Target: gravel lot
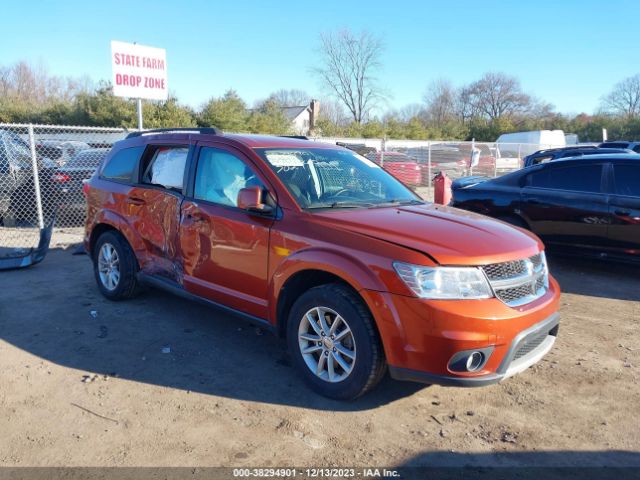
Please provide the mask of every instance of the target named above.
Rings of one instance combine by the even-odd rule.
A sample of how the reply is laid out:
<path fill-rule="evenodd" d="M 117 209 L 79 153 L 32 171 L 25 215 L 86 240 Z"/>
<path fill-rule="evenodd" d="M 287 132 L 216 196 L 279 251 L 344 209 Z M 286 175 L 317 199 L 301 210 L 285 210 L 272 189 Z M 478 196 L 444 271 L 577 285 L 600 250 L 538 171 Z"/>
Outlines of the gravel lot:
<path fill-rule="evenodd" d="M 75 248 L 58 241 L 43 263 L 32 268 L 0 273 L 0 465 L 9 466 L 281 466 L 516 465 L 619 465 L 640 467 L 640 278 L 638 268 L 550 257 L 551 269 L 563 288 L 560 334 L 553 351 L 538 365 L 500 385 L 477 389 L 455 389 L 395 382 L 387 378 L 375 391 L 353 403 L 338 403 L 317 396 L 305 388 L 290 366 L 283 342 L 230 315 L 153 290 L 130 302 L 114 303 L 104 300 L 96 288 L 88 256 L 71 254 Z"/>

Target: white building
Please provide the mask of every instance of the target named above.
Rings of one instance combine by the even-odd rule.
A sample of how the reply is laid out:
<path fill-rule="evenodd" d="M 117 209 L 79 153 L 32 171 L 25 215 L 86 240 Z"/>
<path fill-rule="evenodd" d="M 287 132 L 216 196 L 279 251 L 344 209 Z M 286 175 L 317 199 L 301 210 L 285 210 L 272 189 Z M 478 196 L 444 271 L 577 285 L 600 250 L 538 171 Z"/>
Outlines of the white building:
<path fill-rule="evenodd" d="M 319 111 L 319 101 L 315 100 L 312 100 L 308 105 L 296 106 L 282 107 L 282 111 L 291 123 L 293 132 L 297 135 L 309 135 L 315 129 Z"/>

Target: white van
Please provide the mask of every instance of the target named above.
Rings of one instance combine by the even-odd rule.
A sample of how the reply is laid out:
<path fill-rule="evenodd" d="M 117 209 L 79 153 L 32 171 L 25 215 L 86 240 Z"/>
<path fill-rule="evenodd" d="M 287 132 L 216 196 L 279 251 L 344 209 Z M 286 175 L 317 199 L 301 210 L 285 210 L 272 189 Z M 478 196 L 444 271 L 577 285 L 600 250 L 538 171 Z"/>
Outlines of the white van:
<path fill-rule="evenodd" d="M 503 134 L 499 136 L 496 142 L 501 157 L 515 157 L 522 158 L 541 149 L 562 147 L 566 147 L 566 139 L 563 130 L 538 130 L 534 131 L 518 132 Z"/>

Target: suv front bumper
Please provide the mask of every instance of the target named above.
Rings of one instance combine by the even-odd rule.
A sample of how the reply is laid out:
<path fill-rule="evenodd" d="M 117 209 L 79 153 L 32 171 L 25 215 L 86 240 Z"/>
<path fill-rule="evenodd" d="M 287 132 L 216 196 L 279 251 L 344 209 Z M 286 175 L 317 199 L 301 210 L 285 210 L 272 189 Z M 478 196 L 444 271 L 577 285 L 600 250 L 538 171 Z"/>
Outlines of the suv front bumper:
<path fill-rule="evenodd" d="M 521 372 L 540 361 L 551 349 L 555 342 L 559 327 L 559 314 L 555 313 L 543 321 L 536 324 L 517 335 L 512 342 L 497 371 L 493 373 L 471 377 L 464 377 L 448 375 L 440 375 L 399 367 L 389 366 L 390 375 L 393 379 L 404 381 L 410 381 L 448 386 L 471 387 L 478 387 L 497 383 Z"/>
<path fill-rule="evenodd" d="M 444 385 L 479 386 L 495 383 L 523 371 L 540 360 L 553 346 L 558 329 L 559 317 L 558 313 L 560 290 L 556 280 L 549 276 L 549 287 L 545 294 L 528 304 L 512 308 L 496 298 L 473 300 L 428 300 L 385 292 L 365 290 L 361 292 L 375 319 L 382 341 L 391 376 L 397 379 Z M 460 368 L 459 355 L 475 351 L 483 352 L 488 358 L 476 369 Z"/>

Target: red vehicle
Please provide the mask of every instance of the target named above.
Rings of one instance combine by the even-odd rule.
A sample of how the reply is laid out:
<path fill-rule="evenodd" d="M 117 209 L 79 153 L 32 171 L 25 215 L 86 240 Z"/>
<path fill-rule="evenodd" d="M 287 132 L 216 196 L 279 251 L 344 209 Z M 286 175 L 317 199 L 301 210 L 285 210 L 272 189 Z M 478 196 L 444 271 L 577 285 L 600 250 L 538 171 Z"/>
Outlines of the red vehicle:
<path fill-rule="evenodd" d="M 380 165 L 392 175 L 405 184 L 411 186 L 417 186 L 423 184 L 423 173 L 424 169 L 422 165 L 415 160 L 403 153 L 395 152 L 377 152 L 366 155 L 369 159 Z"/>
<path fill-rule="evenodd" d="M 292 138 L 224 134 L 214 129 L 136 132 L 116 144 L 101 167 L 85 186 L 88 206 L 85 246 L 93 261 L 98 288 L 107 299 L 118 300 L 133 296 L 144 283 L 236 312 L 286 338 L 294 364 L 310 387 L 331 398 L 352 399 L 372 388 L 388 370 L 393 378 L 448 385 L 477 386 L 498 382 L 533 365 L 552 348 L 558 329 L 559 286 L 548 271 L 542 244 L 535 235 L 487 217 L 424 202 L 376 164 L 344 148 Z"/>

